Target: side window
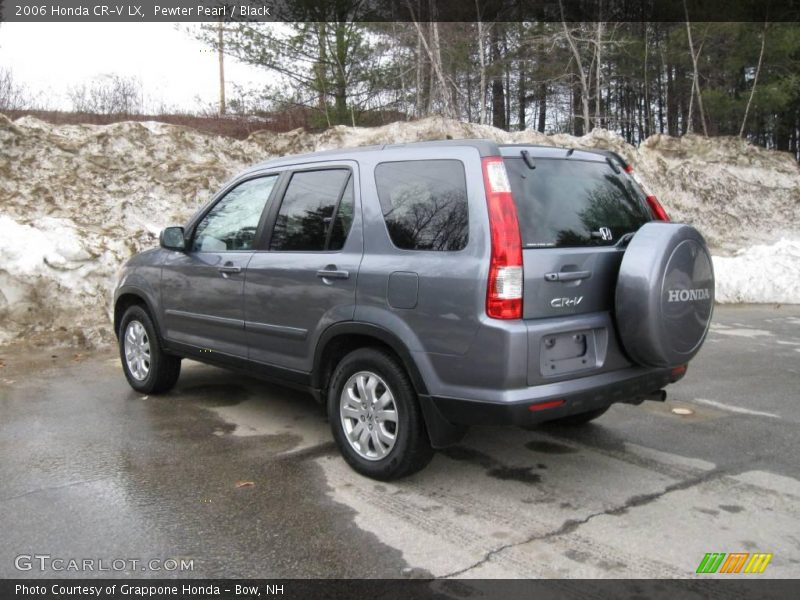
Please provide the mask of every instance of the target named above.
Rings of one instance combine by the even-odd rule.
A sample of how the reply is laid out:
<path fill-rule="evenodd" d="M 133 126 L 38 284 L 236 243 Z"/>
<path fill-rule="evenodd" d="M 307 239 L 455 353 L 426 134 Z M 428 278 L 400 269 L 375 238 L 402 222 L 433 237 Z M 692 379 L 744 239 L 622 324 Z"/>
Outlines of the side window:
<path fill-rule="evenodd" d="M 192 251 L 209 252 L 217 252 L 243 250 L 249 250 L 253 248 L 257 228 L 263 211 L 278 177 L 274 175 L 245 181 L 231 190 L 209 211 L 196 228 L 192 247 Z"/>
<path fill-rule="evenodd" d="M 341 250 L 343 247 L 350 229 L 353 220 L 354 206 L 353 177 L 350 177 L 347 184 L 338 207 L 332 226 L 329 233 L 329 239 L 328 250 Z"/>
<path fill-rule="evenodd" d="M 346 169 L 330 169 L 326 170 L 297 172 L 293 174 L 286 191 L 277 216 L 270 244 L 270 249 L 280 251 L 322 251 L 326 249 L 341 249 L 348 233 L 352 216 L 353 195 L 350 171 Z"/>
<path fill-rule="evenodd" d="M 382 211 L 391 240 L 397 248 L 412 250 L 455 251 L 463 249 L 468 241 L 468 208 L 464 164 L 457 160 L 430 160 L 381 163 L 375 168 L 375 178 Z"/>

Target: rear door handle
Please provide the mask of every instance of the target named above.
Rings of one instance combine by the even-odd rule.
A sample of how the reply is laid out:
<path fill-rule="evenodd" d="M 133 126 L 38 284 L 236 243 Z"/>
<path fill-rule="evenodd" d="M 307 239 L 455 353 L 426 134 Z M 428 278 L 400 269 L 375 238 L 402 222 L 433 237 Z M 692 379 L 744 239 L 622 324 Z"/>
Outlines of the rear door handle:
<path fill-rule="evenodd" d="M 339 270 L 330 267 L 326 267 L 325 269 L 318 270 L 316 273 L 317 277 L 325 279 L 349 279 L 349 272 L 345 270 Z"/>
<path fill-rule="evenodd" d="M 546 281 L 552 282 L 575 281 L 589 278 L 593 272 L 590 271 L 574 271 L 570 272 L 556 272 L 546 273 L 544 277 Z"/>
<path fill-rule="evenodd" d="M 227 265 L 220 266 L 218 269 L 219 272 L 224 275 L 231 274 L 240 273 L 242 269 L 240 266 L 229 265 L 225 264 Z"/>

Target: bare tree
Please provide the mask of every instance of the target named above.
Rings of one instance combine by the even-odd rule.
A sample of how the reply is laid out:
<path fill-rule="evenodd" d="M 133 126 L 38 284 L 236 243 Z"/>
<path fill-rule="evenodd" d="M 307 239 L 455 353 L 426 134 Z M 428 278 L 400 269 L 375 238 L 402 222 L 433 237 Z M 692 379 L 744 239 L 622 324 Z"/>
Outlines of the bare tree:
<path fill-rule="evenodd" d="M 479 115 L 479 124 L 485 124 L 485 114 L 486 68 L 485 56 L 484 35 L 484 29 L 480 7 L 479 0 L 475 0 L 475 4 L 477 13 L 478 47 L 479 62 L 480 66 Z"/>
<path fill-rule="evenodd" d="M 67 93 L 72 103 L 73 111 L 78 112 L 100 114 L 134 114 L 142 111 L 142 100 L 141 85 L 137 78 L 126 77 L 115 74 L 105 74 L 89 82 L 72 87 Z"/>
<path fill-rule="evenodd" d="M 581 97 L 582 119 L 587 133 L 591 128 L 589 102 L 589 84 L 587 74 L 583 64 L 580 52 L 576 45 L 575 40 L 564 19 L 563 0 L 559 0 L 559 5 L 561 13 L 563 29 L 571 50 L 577 67 L 581 92 Z"/>
<path fill-rule="evenodd" d="M 431 45 L 429 45 L 422 30 L 414 12 L 410 0 L 407 5 L 411 15 L 412 22 L 417 31 L 418 39 L 425 51 L 431 63 L 432 71 L 432 78 L 435 78 L 439 85 L 437 86 L 432 86 L 431 95 L 431 102 L 434 95 L 434 88 L 438 91 L 443 104 L 443 112 L 446 117 L 451 118 L 455 118 L 455 112 L 453 107 L 449 88 L 443 72 L 441 55 L 438 32 L 438 24 L 435 20 L 430 23 L 432 40 Z"/>
<path fill-rule="evenodd" d="M 756 70 L 754 76 L 753 84 L 751 90 L 746 107 L 738 137 L 743 137 L 751 105 L 755 92 L 762 64 L 765 46 L 766 35 L 768 24 L 765 20 L 763 31 L 762 31 L 760 52 Z"/>
<path fill-rule="evenodd" d="M 225 90 L 224 59 L 224 25 L 221 19 L 218 24 L 218 52 L 219 74 L 219 115 L 225 115 L 226 111 Z"/>
<path fill-rule="evenodd" d="M 708 135 L 699 82 L 698 61 L 699 56 L 702 50 L 703 42 L 695 54 L 687 5 L 685 0 L 683 0 L 684 9 L 686 20 L 686 26 L 689 48 L 693 66 L 693 75 L 692 94 L 690 97 L 690 105 L 689 114 L 688 131 L 691 132 L 692 122 L 692 100 L 695 93 L 697 97 L 703 131 L 706 138 Z"/>
<path fill-rule="evenodd" d="M 602 96 L 601 91 L 602 57 L 603 31 L 604 23 L 599 19 L 596 25 L 596 32 L 595 47 L 596 59 L 595 72 L 596 76 L 595 95 L 595 121 L 594 126 L 599 127 L 601 123 L 601 102 Z M 600 5 L 602 11 L 602 1 Z"/>
<path fill-rule="evenodd" d="M 0 67 L 0 110 L 19 110 L 27 108 L 31 103 L 27 92 L 25 88 L 15 82 L 11 71 Z"/>

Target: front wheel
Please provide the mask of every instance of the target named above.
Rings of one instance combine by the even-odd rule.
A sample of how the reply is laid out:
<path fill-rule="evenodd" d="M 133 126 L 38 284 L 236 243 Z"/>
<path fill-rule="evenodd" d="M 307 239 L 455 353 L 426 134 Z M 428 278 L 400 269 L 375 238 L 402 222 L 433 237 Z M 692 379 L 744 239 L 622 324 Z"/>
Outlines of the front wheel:
<path fill-rule="evenodd" d="M 416 394 L 403 367 L 396 358 L 384 351 L 372 348 L 363 348 L 352 352 L 340 361 L 333 374 L 328 393 L 328 413 L 334 438 L 344 458 L 353 469 L 368 477 L 386 481 L 410 475 L 424 468 L 433 456 Z"/>
<path fill-rule="evenodd" d="M 131 387 L 138 392 L 147 394 L 165 392 L 171 389 L 176 383 L 180 373 L 181 359 L 167 354 L 161 349 L 154 325 L 148 313 L 142 306 L 135 305 L 128 308 L 122 318 L 118 335 L 120 356 L 124 373 Z"/>

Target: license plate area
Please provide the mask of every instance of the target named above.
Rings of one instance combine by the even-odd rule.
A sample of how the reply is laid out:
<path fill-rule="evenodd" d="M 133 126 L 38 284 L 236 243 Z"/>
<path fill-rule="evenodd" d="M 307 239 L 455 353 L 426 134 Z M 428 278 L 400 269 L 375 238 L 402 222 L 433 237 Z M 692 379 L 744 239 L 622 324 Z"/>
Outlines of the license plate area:
<path fill-rule="evenodd" d="M 541 337 L 539 353 L 540 357 L 540 372 L 543 377 L 553 377 L 597 367 L 598 363 L 595 329 L 564 332 L 547 334 Z"/>

